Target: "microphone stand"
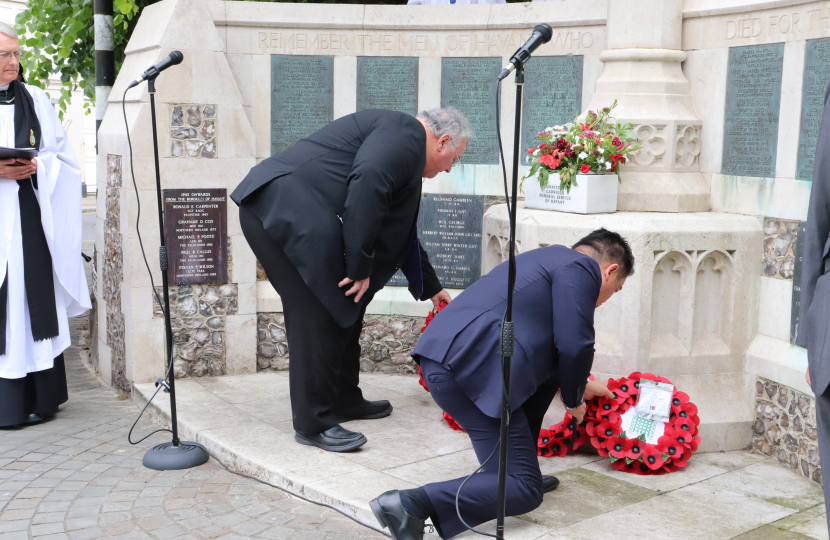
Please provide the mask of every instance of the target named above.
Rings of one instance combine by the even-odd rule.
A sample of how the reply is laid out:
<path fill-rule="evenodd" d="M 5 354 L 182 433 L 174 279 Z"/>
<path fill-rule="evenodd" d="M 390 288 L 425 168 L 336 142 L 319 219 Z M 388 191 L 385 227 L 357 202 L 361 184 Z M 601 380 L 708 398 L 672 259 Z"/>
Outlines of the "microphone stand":
<path fill-rule="evenodd" d="M 508 285 L 506 309 L 501 341 L 502 355 L 503 395 L 500 434 L 498 490 L 496 537 L 500 540 L 504 540 L 504 524 L 506 509 L 506 483 L 508 444 L 508 434 L 510 418 L 510 386 L 511 364 L 514 348 L 514 331 L 512 318 L 514 289 L 516 277 L 515 242 L 520 141 L 522 96 L 524 80 L 524 63 L 518 63 L 515 76 L 516 92 L 515 117 L 513 148 L 512 191 L 509 221 Z"/>
<path fill-rule="evenodd" d="M 156 91 L 155 86 L 156 74 L 147 78 L 150 102 L 157 198 L 160 239 L 160 248 L 159 253 L 164 303 L 163 307 L 165 328 L 167 368 L 166 377 L 156 382 L 157 387 L 160 383 L 170 395 L 170 407 L 172 430 L 172 442 L 159 444 L 149 449 L 144 455 L 143 466 L 156 470 L 177 470 L 195 467 L 208 462 L 209 456 L 206 449 L 201 444 L 185 441 L 179 441 L 175 392 L 175 378 L 172 367 L 173 357 L 172 352 L 173 348 L 172 329 L 170 310 L 168 268 L 169 268 L 165 237 L 162 193 L 160 179 L 159 157 L 154 95 Z"/>

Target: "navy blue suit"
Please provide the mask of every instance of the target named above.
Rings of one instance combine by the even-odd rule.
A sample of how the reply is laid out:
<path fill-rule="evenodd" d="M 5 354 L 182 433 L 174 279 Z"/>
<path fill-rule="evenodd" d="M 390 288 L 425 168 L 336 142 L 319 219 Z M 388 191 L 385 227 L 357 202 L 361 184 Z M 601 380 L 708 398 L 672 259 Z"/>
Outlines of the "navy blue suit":
<path fill-rule="evenodd" d="M 542 499 L 542 481 L 536 453 L 536 442 L 544 415 L 559 388 L 568 409 L 581 404 L 594 355 L 594 313 L 601 283 L 600 267 L 594 259 L 563 246 L 550 246 L 518 255 L 513 315 L 516 343 L 511 370 L 511 421 L 509 435 L 507 515 L 519 515 L 538 507 Z M 424 333 L 413 353 L 421 364 L 425 380 L 435 401 L 468 432 L 480 462 L 488 457 L 499 437 L 502 394 L 500 335 L 506 300 L 508 267 L 505 262 L 467 289 L 437 315 Z M 498 463 L 496 457 L 465 485 L 458 503 L 465 521 L 473 527 L 496 517 Z M 461 479 L 423 486 L 436 511 L 433 521 L 442 537 L 448 538 L 466 530 L 456 515 L 455 498 Z"/>

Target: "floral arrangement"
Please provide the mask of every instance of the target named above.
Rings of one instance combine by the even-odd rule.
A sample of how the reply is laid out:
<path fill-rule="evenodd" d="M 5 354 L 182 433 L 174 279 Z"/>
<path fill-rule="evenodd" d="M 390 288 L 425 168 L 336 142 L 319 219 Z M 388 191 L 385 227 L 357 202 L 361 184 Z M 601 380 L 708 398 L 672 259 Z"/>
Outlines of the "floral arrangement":
<path fill-rule="evenodd" d="M 638 138 L 631 123 L 621 124 L 609 115 L 617 105 L 616 100 L 611 106 L 602 109 L 597 113 L 589 110 L 583 123 L 576 121 L 560 126 L 549 127 L 538 133 L 537 138 L 541 144 L 528 150 L 527 162 L 531 164 L 530 170 L 523 180 L 534 177 L 538 179 L 540 187 L 544 190 L 552 173 L 558 173 L 560 181 L 560 189 L 569 193 L 571 186 L 577 186 L 576 174 L 589 174 L 616 173 L 619 181 L 619 167 L 626 162 L 626 155 L 642 148 L 642 142 L 637 142 Z"/>
<path fill-rule="evenodd" d="M 603 457 L 608 459 L 615 470 L 642 475 L 660 475 L 676 471 L 688 465 L 689 458 L 698 449 L 700 442 L 698 427 L 700 421 L 697 408 L 690 400 L 688 395 L 674 387 L 669 421 L 662 425 L 663 433 L 657 440 L 656 444 L 647 442 L 645 434 L 629 437 L 622 428 L 623 416 L 636 403 L 641 379 L 672 384 L 668 379 L 648 373 L 635 372 L 626 377 L 608 380 L 608 388 L 615 394 L 613 399 L 602 397 L 587 401 L 586 411 L 582 424 L 576 425 L 573 417 L 567 412 L 562 421 L 547 429 L 542 429 L 538 441 L 538 455 L 545 457 L 562 457 L 586 444 L 590 440 L 591 446 Z M 464 432 L 463 428 L 444 411 L 443 419 L 452 429 Z M 443 301 L 435 310 L 431 311 L 421 332 L 447 304 Z M 420 385 L 429 393 L 419 368 Z"/>
<path fill-rule="evenodd" d="M 609 378 L 608 387 L 615 395 L 614 400 L 603 397 L 588 401 L 583 423 L 574 429 L 572 416 L 566 413 L 563 421 L 541 432 L 538 444 L 540 456 L 563 456 L 589 441 L 601 456 L 609 459 L 614 469 L 641 475 L 664 474 L 687 466 L 689 458 L 697 450 L 700 443 L 698 428 L 700 421 L 697 408 L 690 400 L 688 395 L 674 388 L 669 421 L 663 425 L 663 433 L 654 444 L 646 442 L 645 435 L 628 437 L 622 427 L 622 416 L 636 403 L 641 378 L 671 384 L 668 379 L 648 373 L 635 372 L 628 376 L 615 380 Z"/>

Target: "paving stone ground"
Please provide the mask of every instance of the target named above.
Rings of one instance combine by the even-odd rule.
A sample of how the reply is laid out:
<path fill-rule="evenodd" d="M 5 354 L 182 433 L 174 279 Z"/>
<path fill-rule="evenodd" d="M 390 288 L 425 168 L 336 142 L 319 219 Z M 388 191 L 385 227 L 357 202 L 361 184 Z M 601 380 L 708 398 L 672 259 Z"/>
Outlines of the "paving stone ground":
<path fill-rule="evenodd" d="M 48 540 L 112 538 L 120 540 L 216 539 L 229 540 L 253 538 L 304 540 L 350 540 L 379 539 L 383 537 L 330 510 L 293 498 L 274 488 L 228 473 L 214 460 L 192 470 L 160 472 L 144 468 L 141 462 L 145 449 L 170 438 L 167 434 L 157 434 L 136 447 L 127 443 L 127 432 L 139 411 L 134 404 L 99 382 L 81 362 L 76 348 L 72 347 L 65 353 L 70 398 L 55 419 L 40 425 L 14 430 L 0 430 L 0 540 Z M 136 433 L 146 433 L 158 427 L 142 419 Z M 73 329 L 80 321 L 72 320 Z"/>

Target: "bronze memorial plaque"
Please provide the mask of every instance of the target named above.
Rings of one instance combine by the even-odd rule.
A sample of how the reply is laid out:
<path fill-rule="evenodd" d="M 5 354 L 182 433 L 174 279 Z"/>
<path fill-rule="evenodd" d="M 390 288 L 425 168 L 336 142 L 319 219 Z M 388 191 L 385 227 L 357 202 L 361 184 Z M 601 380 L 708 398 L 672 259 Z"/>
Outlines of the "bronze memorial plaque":
<path fill-rule="evenodd" d="M 164 189 L 165 238 L 168 250 L 169 267 L 168 278 L 171 285 L 213 283 L 228 283 L 227 189 Z"/>

